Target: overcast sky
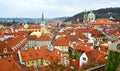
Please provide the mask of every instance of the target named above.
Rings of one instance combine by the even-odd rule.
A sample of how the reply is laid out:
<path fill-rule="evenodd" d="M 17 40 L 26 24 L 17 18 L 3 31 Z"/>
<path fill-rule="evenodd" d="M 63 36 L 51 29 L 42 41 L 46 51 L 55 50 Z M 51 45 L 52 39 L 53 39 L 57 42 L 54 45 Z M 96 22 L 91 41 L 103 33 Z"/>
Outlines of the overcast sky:
<path fill-rule="evenodd" d="M 0 0 L 0 17 L 10 17 L 14 18 L 16 17 L 21 18 L 19 17 L 24 18 L 22 17 L 28 18 L 26 17 L 33 18 L 41 18 L 41 15 L 42 11 L 44 12 L 44 16 L 47 18 L 63 17 L 64 16 L 72 16 L 76 14 L 85 10 L 85 9 L 87 10 L 91 10 L 92 8 L 92 10 L 109 7 L 120 7 L 120 0 Z"/>

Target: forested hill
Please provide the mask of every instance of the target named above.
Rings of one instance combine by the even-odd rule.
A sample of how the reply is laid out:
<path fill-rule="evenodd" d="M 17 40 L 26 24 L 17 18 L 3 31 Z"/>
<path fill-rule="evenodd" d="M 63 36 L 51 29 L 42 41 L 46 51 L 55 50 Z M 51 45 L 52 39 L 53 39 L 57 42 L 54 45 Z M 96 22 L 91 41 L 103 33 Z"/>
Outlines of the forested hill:
<path fill-rule="evenodd" d="M 107 8 L 95 10 L 93 10 L 94 14 L 95 12 L 96 18 L 110 18 L 112 16 L 114 19 L 114 21 L 119 21 L 120 23 L 120 7 L 115 7 L 117 8 Z M 83 18 L 84 12 L 80 12 L 82 13 L 79 13 L 75 15 L 74 16 L 67 19 L 65 20 L 68 21 L 76 21 L 79 17 L 80 22 L 84 21 L 83 20 Z M 90 11 L 87 11 L 88 14 Z"/>

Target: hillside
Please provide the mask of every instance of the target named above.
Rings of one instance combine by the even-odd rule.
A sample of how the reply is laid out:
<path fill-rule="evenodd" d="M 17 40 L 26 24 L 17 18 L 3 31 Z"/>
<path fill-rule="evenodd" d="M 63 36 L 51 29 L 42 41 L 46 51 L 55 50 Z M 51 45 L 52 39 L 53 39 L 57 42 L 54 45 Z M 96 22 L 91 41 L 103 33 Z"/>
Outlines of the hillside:
<path fill-rule="evenodd" d="M 64 21 L 68 18 L 70 17 L 58 17 L 51 20 L 63 21 Z"/>
<path fill-rule="evenodd" d="M 115 20 L 113 21 L 119 21 L 120 23 L 120 7 L 115 7 L 117 8 L 107 8 L 95 10 L 93 10 L 94 14 L 95 12 L 96 18 L 110 18 L 112 16 Z M 68 21 L 76 21 L 79 17 L 80 22 L 84 21 L 83 20 L 83 18 L 84 12 L 80 12 L 82 13 L 79 13 L 75 15 L 74 16 L 67 19 L 65 20 Z M 88 14 L 90 11 L 87 11 Z"/>

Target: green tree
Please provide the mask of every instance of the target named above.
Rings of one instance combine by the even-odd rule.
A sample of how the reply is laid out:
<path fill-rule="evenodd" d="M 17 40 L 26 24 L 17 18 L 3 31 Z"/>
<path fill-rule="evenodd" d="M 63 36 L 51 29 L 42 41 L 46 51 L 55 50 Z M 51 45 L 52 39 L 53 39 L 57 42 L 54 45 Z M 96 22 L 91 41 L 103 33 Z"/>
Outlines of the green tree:
<path fill-rule="evenodd" d="M 109 40 L 107 38 L 103 38 L 102 41 L 104 41 Z"/>
<path fill-rule="evenodd" d="M 69 53 L 69 57 L 73 59 L 76 59 L 80 57 L 80 55 L 77 51 L 73 51 L 70 55 Z"/>
<path fill-rule="evenodd" d="M 12 22 L 4 22 L 4 26 L 11 26 L 12 24 Z"/>
<path fill-rule="evenodd" d="M 119 52 L 111 51 L 109 49 L 108 53 L 108 57 L 107 62 L 105 67 L 105 71 L 116 71 L 117 68 L 120 64 L 120 53 Z"/>

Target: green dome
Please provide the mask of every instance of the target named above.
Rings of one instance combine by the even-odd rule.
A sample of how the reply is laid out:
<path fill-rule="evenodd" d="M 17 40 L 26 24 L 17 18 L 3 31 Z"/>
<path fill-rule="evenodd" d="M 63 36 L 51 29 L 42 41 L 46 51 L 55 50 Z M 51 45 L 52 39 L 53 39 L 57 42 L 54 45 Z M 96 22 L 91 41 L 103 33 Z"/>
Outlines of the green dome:
<path fill-rule="evenodd" d="M 91 16 L 95 16 L 95 14 L 91 12 L 87 15 L 90 17 Z"/>

